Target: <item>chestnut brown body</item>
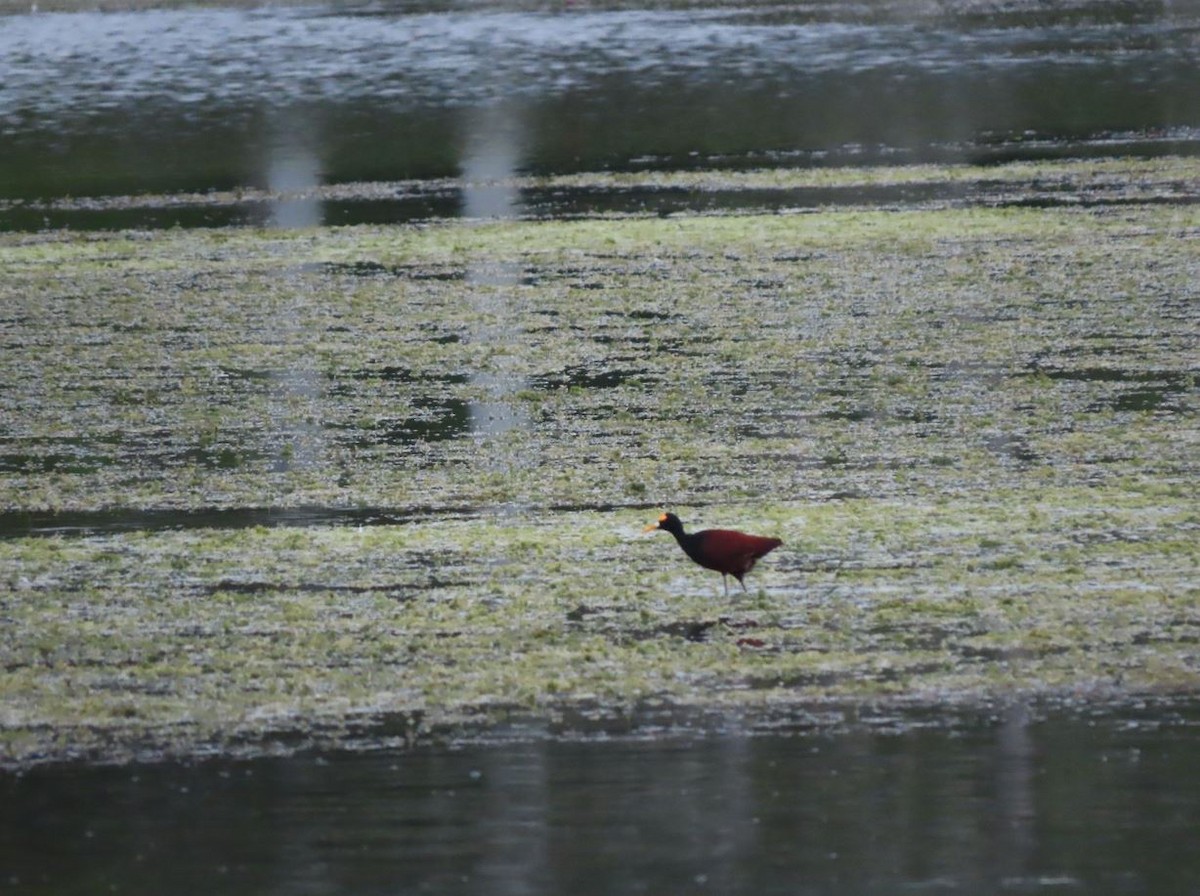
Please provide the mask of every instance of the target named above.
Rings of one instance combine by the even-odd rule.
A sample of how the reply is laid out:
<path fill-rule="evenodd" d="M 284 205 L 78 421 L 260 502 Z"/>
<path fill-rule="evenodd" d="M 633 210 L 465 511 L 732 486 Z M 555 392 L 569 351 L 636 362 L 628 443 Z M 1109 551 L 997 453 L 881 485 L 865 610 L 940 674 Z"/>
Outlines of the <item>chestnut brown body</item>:
<path fill-rule="evenodd" d="M 754 566 L 759 559 L 782 544 L 782 539 L 752 535 L 735 530 L 721 529 L 709 529 L 687 534 L 680 519 L 674 513 L 664 513 L 657 522 L 646 527 L 646 531 L 662 529 L 671 533 L 684 551 L 694 562 L 706 568 L 722 573 L 727 593 L 728 589 L 726 576 L 733 575 L 746 591 L 744 577 Z"/>

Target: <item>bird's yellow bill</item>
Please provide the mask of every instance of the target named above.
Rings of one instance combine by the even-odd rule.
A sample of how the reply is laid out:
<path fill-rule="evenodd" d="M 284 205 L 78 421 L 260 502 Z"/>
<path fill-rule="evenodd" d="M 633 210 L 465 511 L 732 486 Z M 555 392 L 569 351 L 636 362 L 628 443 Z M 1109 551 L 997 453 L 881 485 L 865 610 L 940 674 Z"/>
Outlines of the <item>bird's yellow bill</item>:
<path fill-rule="evenodd" d="M 645 533 L 653 530 L 659 529 L 661 523 L 667 520 L 668 515 L 664 512 L 659 518 L 657 522 L 645 526 L 643 530 Z"/>

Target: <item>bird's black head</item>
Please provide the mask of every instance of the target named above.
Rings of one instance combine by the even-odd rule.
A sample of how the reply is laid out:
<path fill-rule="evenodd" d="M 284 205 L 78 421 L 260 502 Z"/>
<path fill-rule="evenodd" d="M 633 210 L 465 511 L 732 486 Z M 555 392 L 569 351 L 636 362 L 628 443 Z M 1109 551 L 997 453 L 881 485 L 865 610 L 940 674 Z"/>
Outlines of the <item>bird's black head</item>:
<path fill-rule="evenodd" d="M 668 512 L 662 514 L 659 518 L 657 522 L 646 526 L 644 531 L 649 531 L 660 529 L 667 531 L 674 535 L 679 536 L 683 535 L 684 530 L 681 520 L 673 513 Z"/>

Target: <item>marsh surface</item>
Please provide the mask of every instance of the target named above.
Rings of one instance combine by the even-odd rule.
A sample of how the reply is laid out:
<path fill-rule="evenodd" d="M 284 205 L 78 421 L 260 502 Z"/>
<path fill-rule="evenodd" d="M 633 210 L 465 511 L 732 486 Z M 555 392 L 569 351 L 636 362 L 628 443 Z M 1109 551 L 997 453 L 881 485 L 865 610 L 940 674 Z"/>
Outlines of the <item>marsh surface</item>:
<path fill-rule="evenodd" d="M 890 5 L 688 10 L 222 9 L 5 17 L 0 50 L 0 755 L 8 880 L 32 892 L 178 889 L 383 890 L 400 868 L 441 892 L 603 888 L 603 848 L 629 847 L 619 890 L 769 889 L 800 874 L 845 893 L 934 888 L 1169 892 L 1195 873 L 1196 796 L 1189 770 L 1200 672 L 1195 483 L 1200 475 L 1197 31 L 1193 4 L 1086 3 L 922 10 L 910 21 Z M 739 527 L 785 540 L 736 594 L 640 527 L 667 507 L 691 524 Z M 632 849 L 666 829 L 672 861 Z"/>
<path fill-rule="evenodd" d="M 555 720 L 590 707 L 601 714 L 642 703 L 754 715 L 824 701 L 882 700 L 950 707 L 1011 694 L 1189 692 L 1198 685 L 1197 514 L 1196 206 L 1145 201 L 1115 207 L 842 209 L 821 213 L 349 228 L 11 235 L 4 240 L 3 481 L 4 744 L 9 763 L 336 744 L 374 730 L 382 742 L 419 743 L 455 727 L 479 728 L 520 709 Z M 690 565 L 670 540 L 640 533 L 668 505 L 690 524 L 734 526 L 785 539 L 750 578 L 751 593 L 722 596 L 715 576 Z M 1197 180 L 1194 159 L 922 169 L 922 178 L 1010 177 L 1020 182 L 1135 181 L 1144 194 Z M 912 178 L 912 169 L 874 169 L 877 180 Z"/>
<path fill-rule="evenodd" d="M 1196 694 L 1200 691 L 1200 410 L 1197 8 L 1193 3 L 962 3 L 635 10 L 360 6 L 19 15 L 0 19 L 0 870 L 13 893 L 601 893 L 1190 892 L 1200 872 Z M 734 594 L 642 526 L 669 507 L 693 526 L 732 526 L 785 540 Z"/>

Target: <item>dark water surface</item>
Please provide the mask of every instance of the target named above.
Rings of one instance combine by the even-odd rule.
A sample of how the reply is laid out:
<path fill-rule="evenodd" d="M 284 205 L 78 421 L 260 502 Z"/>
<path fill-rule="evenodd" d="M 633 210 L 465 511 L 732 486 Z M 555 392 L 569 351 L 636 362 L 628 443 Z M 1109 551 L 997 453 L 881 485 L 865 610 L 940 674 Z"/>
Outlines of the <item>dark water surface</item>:
<path fill-rule="evenodd" d="M 5 893 L 562 893 L 891 894 L 903 892 L 1153 894 L 1195 893 L 1200 874 L 1200 779 L 1194 771 L 1200 740 L 1200 707 L 1190 705 L 1034 716 L 1024 709 L 938 727 L 784 736 L 723 733 L 649 740 L 530 741 L 441 751 L 111 768 L 42 769 L 0 779 L 0 865 Z"/>
<path fill-rule="evenodd" d="M 421 11 L 416 6 L 38 14 L 0 18 L 0 201 L 0 228 L 256 225 L 289 226 L 503 213 L 556 214 L 545 196 L 515 197 L 496 210 L 467 191 L 340 204 L 310 200 L 229 207 L 66 212 L 21 204 L 40 199 L 259 188 L 289 195 L 327 184 L 462 177 L 472 180 L 590 171 L 1012 159 L 1080 155 L 1194 153 L 1200 144 L 1200 3 L 1082 3 L 1017 15 L 902 18 L 873 15 L 891 6 L 793 6 L 677 10 Z M 647 196 L 568 198 L 565 212 L 646 207 Z M 669 197 L 664 210 L 678 209 L 681 197 Z"/>

